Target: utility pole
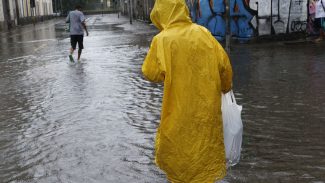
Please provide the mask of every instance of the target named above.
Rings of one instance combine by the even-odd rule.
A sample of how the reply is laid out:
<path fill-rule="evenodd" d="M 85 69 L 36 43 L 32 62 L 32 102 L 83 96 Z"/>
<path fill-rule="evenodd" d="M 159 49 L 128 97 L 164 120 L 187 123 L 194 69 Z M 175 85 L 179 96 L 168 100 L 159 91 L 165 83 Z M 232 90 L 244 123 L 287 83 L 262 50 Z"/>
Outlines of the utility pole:
<path fill-rule="evenodd" d="M 57 6 L 56 8 L 57 1 L 56 3 L 57 0 L 52 1 L 54 2 L 53 9 L 53 13 L 55 13 L 55 18 L 57 15 L 57 10 L 56 12 Z"/>
<path fill-rule="evenodd" d="M 102 8 L 101 6 L 102 10 L 102 17 L 103 15 L 104 8 L 104 4 L 103 0 L 101 0 L 101 4 Z"/>
<path fill-rule="evenodd" d="M 60 14 L 62 17 L 63 11 L 62 0 L 60 0 L 60 8 L 61 10 Z"/>
<path fill-rule="evenodd" d="M 228 54 L 230 54 L 230 48 L 231 36 L 230 21 L 230 0 L 227 0 L 225 1 L 226 5 L 226 44 L 225 49 Z"/>
<path fill-rule="evenodd" d="M 117 10 L 118 19 L 120 16 L 120 11 L 121 7 L 120 7 L 122 3 L 121 4 L 121 0 L 115 0 L 116 3 L 113 4 L 116 4 Z"/>
<path fill-rule="evenodd" d="M 15 1 L 16 14 L 17 18 L 17 25 L 21 24 L 20 23 L 20 15 L 18 1 L 16 0 Z"/>
<path fill-rule="evenodd" d="M 36 16 L 35 18 L 36 14 L 36 7 L 35 0 L 31 0 L 30 2 L 31 14 L 33 22 L 34 27 L 36 23 Z"/>
<path fill-rule="evenodd" d="M 2 0 L 3 11 L 4 15 L 5 25 L 7 30 L 11 29 L 11 25 L 10 20 L 11 20 L 10 13 L 10 9 L 9 2 L 6 0 Z"/>
<path fill-rule="evenodd" d="M 133 13 L 132 0 L 129 0 L 129 12 L 130 20 L 130 24 L 132 24 L 132 23 L 133 19 L 132 21 L 133 17 Z"/>
<path fill-rule="evenodd" d="M 29 16 L 29 8 L 27 0 L 26 2 L 26 14 L 28 18 Z"/>
<path fill-rule="evenodd" d="M 149 0 L 146 0 L 146 19 L 149 19 L 150 21 L 149 7 Z"/>

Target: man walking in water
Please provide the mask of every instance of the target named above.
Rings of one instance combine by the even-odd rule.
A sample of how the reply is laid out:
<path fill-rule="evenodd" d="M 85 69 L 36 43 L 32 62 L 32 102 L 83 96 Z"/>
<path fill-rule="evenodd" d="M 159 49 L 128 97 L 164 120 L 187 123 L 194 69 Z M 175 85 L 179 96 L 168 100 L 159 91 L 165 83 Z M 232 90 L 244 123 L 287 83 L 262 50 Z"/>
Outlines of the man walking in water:
<path fill-rule="evenodd" d="M 73 55 L 73 53 L 76 48 L 77 42 L 78 44 L 78 61 L 80 61 L 80 57 L 82 52 L 83 47 L 84 48 L 83 44 L 84 30 L 86 31 L 86 35 L 88 36 L 89 34 L 85 23 L 85 19 L 84 15 L 81 11 L 81 6 L 79 5 L 78 4 L 75 8 L 75 10 L 70 12 L 69 13 L 66 19 L 66 22 L 69 23 L 70 29 L 70 39 L 71 45 L 69 58 L 71 62 L 74 62 Z"/>

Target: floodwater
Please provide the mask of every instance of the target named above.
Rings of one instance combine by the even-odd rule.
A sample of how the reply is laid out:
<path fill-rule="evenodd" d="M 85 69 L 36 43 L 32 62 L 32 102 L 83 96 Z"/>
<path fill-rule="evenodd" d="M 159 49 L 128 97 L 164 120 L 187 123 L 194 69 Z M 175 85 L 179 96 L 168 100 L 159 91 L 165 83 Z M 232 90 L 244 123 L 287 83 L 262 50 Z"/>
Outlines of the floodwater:
<path fill-rule="evenodd" d="M 150 83 L 143 79 L 140 68 L 153 35 L 158 32 L 152 26 L 136 22 L 131 27 L 125 18 L 117 19 L 117 15 L 105 15 L 103 16 L 90 16 L 87 23 L 90 30 L 90 36 L 85 38 L 85 49 L 80 62 L 70 64 L 68 60 L 69 39 L 64 30 L 63 20 L 57 19 L 33 26 L 26 26 L 7 33 L 1 33 L 0 56 L 0 183 L 22 183 L 28 182 L 45 183 L 167 183 L 165 176 L 153 163 L 154 139 L 159 122 L 162 93 L 163 86 Z M 244 137 L 241 163 L 230 169 L 227 176 L 223 182 L 268 183 L 284 182 L 289 183 L 325 183 L 325 59 L 324 44 L 303 44 L 263 43 L 265 44 L 236 45 L 232 47 L 231 57 L 234 70 L 234 89 L 238 104 L 243 105 Z"/>

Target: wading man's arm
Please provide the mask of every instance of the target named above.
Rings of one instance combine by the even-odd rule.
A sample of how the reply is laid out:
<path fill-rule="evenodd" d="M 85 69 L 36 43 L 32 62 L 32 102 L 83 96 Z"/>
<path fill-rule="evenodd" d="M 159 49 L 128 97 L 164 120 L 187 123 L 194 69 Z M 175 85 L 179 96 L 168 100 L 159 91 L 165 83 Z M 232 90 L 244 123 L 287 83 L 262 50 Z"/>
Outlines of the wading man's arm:
<path fill-rule="evenodd" d="M 85 29 L 87 37 L 89 35 L 87 27 L 85 23 L 85 21 L 83 21 L 82 24 L 83 28 Z"/>

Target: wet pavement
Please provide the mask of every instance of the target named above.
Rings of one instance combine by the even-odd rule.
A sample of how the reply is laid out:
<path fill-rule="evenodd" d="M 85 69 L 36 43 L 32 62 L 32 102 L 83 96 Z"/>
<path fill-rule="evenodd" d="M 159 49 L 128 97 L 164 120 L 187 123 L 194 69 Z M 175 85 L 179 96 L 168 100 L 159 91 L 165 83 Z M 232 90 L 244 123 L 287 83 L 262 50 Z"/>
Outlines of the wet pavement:
<path fill-rule="evenodd" d="M 0 182 L 75 183 L 167 183 L 165 176 L 153 163 L 154 139 L 159 120 L 162 92 L 162 86 L 150 83 L 143 79 L 140 68 L 153 35 L 158 33 L 153 26 L 136 22 L 131 26 L 126 18 L 117 19 L 117 15 L 88 16 L 90 36 L 85 38 L 85 48 L 81 61 L 73 64 L 68 61 L 69 38 L 64 29 L 63 19 L 52 20 L 35 26 L 26 26 L 10 32 L 1 33 L 0 56 Z M 234 90 L 239 103 L 243 105 L 244 136 L 242 158 L 240 164 L 232 168 L 223 182 L 268 183 L 284 182 L 289 183 L 325 183 L 325 49 L 325 44 L 286 44 L 278 42 L 274 43 L 236 45 L 232 48 L 231 57 L 234 70 Z"/>

